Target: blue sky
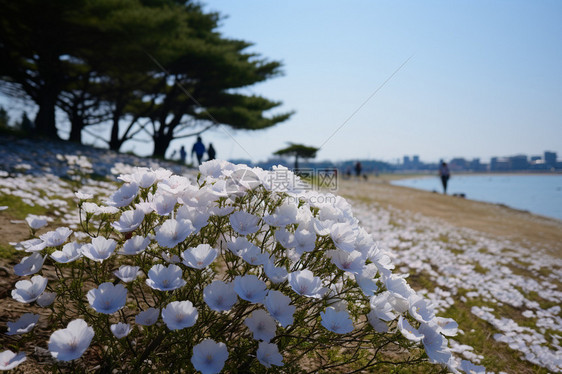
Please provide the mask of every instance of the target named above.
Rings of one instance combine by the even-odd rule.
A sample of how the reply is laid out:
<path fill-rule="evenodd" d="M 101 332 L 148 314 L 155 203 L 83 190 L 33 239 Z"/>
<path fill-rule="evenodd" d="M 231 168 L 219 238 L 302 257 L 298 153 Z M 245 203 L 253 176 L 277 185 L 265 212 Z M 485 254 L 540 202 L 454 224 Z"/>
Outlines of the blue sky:
<path fill-rule="evenodd" d="M 213 130 L 204 136 L 205 143 L 212 141 L 220 158 L 251 158 L 255 161 L 268 158 L 272 152 L 292 142 L 322 147 L 316 159 L 378 159 L 393 161 L 405 155 L 418 154 L 423 162 L 456 157 L 481 157 L 486 163 L 491 156 L 507 156 L 519 153 L 540 154 L 547 149 L 562 155 L 562 1 L 371 1 L 365 0 L 335 1 L 207 0 L 205 9 L 218 11 L 226 16 L 220 29 L 225 36 L 254 42 L 252 50 L 267 58 L 284 62 L 284 75 L 244 90 L 284 102 L 279 111 L 295 110 L 296 114 L 288 121 L 268 130 L 255 132 Z M 352 118 L 347 120 L 408 57 L 412 58 Z"/>

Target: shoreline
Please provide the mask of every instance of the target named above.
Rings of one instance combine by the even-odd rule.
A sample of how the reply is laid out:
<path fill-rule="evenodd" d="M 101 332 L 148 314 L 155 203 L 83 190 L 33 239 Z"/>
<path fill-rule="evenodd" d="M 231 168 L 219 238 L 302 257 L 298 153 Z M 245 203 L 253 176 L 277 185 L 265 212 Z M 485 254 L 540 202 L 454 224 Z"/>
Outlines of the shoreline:
<path fill-rule="evenodd" d="M 490 198 L 487 196 L 483 196 L 482 191 L 468 188 L 468 192 L 463 191 L 451 193 L 447 195 L 463 198 L 467 200 L 491 204 L 500 206 L 512 209 L 516 211 L 527 213 L 545 218 L 557 220 L 562 222 L 562 217 L 559 212 L 546 209 L 544 204 L 535 204 L 529 203 L 531 200 L 520 199 L 514 201 L 515 196 L 511 196 L 503 201 L 496 201 L 491 198 L 502 200 L 502 196 L 492 193 Z M 431 189 L 425 188 L 427 185 L 426 179 L 434 176 L 429 176 L 395 179 L 391 179 L 387 182 L 396 186 L 434 193 L 441 194 L 440 190 L 435 188 Z M 499 178 L 512 176 L 519 177 L 530 176 L 528 177 L 546 176 L 550 175 L 560 177 L 562 174 L 498 174 L 490 173 L 488 174 L 455 174 L 458 178 L 467 177 L 488 177 L 492 178 L 497 177 Z M 410 180 L 423 180 L 425 181 L 420 184 L 425 184 L 423 187 L 410 185 L 393 184 L 397 181 Z M 526 203 L 521 206 L 512 205 L 519 202 L 520 200 Z M 476 198 L 471 195 L 468 194 L 476 194 Z M 457 189 L 462 187 L 457 186 Z"/>
<path fill-rule="evenodd" d="M 562 258 L 562 221 L 554 218 L 539 215 L 523 210 L 515 209 L 501 204 L 485 202 L 436 193 L 430 191 L 406 187 L 392 185 L 386 177 L 373 181 L 344 180 L 340 184 L 338 193 L 347 199 L 378 204 L 384 208 L 388 207 L 438 220 L 442 220 L 457 227 L 471 229 L 487 234 L 521 243 L 539 249 L 544 249 L 550 254 L 558 258 Z"/>

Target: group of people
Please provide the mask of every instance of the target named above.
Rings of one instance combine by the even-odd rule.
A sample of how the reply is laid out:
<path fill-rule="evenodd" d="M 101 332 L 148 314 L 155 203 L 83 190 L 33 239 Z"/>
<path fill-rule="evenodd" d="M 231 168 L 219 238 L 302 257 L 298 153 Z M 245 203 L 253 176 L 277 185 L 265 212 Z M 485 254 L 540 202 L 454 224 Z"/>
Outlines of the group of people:
<path fill-rule="evenodd" d="M 191 156 L 195 155 L 200 166 L 203 161 L 203 158 L 206 152 L 208 157 L 207 160 L 212 160 L 216 158 L 216 152 L 211 142 L 207 148 L 203 143 L 201 137 L 197 137 L 197 141 L 194 144 L 192 148 Z M 180 149 L 180 158 L 182 163 L 185 163 L 186 161 L 187 154 L 184 146 L 182 145 Z"/>

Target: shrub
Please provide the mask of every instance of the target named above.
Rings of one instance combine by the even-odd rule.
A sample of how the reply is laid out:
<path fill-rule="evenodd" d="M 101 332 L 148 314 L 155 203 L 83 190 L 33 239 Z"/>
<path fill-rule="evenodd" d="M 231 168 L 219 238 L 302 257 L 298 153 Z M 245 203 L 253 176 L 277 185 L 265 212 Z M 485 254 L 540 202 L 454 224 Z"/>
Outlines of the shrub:
<path fill-rule="evenodd" d="M 214 160 L 202 165 L 197 179 L 174 175 L 169 170 L 140 168 L 118 177 L 125 183 L 103 203 L 91 201 L 91 196 L 79 192 L 80 230 L 61 228 L 19 245 L 20 249 L 33 253 L 18 264 L 18 275 L 32 278 L 17 283 L 12 295 L 18 301 L 51 309 L 50 326 L 64 326 L 52 333 L 47 345 L 58 370 L 113 372 L 264 372 L 268 371 L 293 373 L 340 368 L 345 371 L 362 370 L 383 365 L 409 365 L 427 362 L 441 364 L 435 370 L 456 370 L 458 363 L 449 350 L 445 336 L 456 334 L 456 322 L 436 316 L 428 301 L 416 294 L 403 277 L 392 273 L 393 266 L 389 257 L 359 225 L 348 204 L 343 198 L 311 190 L 287 169 L 280 167 L 268 171 Z M 28 314 L 8 325 L 10 334 L 32 336 L 37 317 Z M 4 351 L 6 367 L 22 362 L 22 354 Z M 54 264 L 56 279 L 47 281 L 43 261 Z"/>

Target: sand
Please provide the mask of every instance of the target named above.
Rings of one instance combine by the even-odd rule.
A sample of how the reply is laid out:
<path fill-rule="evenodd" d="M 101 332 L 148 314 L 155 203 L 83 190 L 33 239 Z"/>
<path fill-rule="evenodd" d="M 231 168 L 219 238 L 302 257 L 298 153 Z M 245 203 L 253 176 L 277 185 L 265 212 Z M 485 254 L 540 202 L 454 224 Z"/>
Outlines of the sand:
<path fill-rule="evenodd" d="M 457 227 L 468 228 L 509 240 L 542 249 L 552 256 L 562 259 L 562 221 L 551 218 L 536 215 L 497 204 L 486 203 L 438 193 L 391 185 L 392 176 L 383 176 L 366 181 L 350 180 L 340 180 L 338 186 L 338 194 L 350 199 L 366 202 L 374 202 L 384 207 L 390 207 L 431 218 L 439 219 Z"/>

